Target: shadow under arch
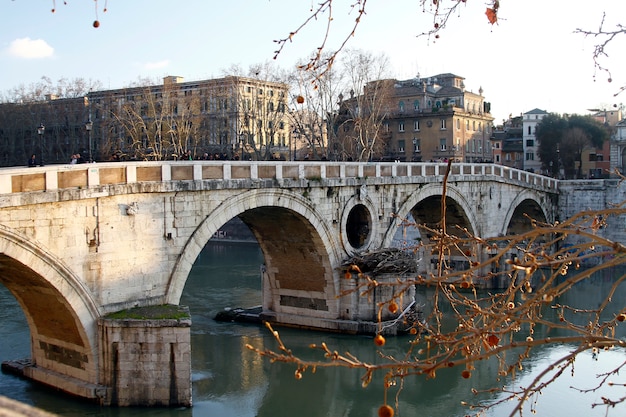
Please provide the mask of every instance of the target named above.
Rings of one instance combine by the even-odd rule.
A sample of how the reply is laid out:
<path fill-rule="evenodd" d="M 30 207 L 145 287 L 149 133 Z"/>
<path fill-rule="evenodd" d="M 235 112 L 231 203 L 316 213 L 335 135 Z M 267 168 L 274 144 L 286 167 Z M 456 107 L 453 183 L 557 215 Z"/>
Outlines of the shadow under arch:
<path fill-rule="evenodd" d="M 421 202 L 433 197 L 441 197 L 443 193 L 443 186 L 439 184 L 429 184 L 422 187 L 412 194 L 398 210 L 385 234 L 383 241 L 383 247 L 390 247 L 397 232 L 403 226 L 403 222 Z M 462 193 L 449 183 L 446 189 L 446 198 L 460 207 L 461 211 L 460 215 L 467 221 L 466 225 L 470 233 L 479 234 L 478 226 L 478 222 L 472 207 Z M 436 216 L 441 220 L 440 209 L 441 208 L 437 207 Z M 415 219 L 418 223 L 420 219 Z"/>
<path fill-rule="evenodd" d="M 314 314 L 323 316 L 336 315 L 338 307 L 337 295 L 339 291 L 338 275 L 334 268 L 342 261 L 338 249 L 340 245 L 336 236 L 324 220 L 316 211 L 310 200 L 288 190 L 252 190 L 233 197 L 224 201 L 207 216 L 188 240 L 172 273 L 166 295 L 167 303 L 178 304 L 187 278 L 198 255 L 217 230 L 234 217 L 238 217 L 249 227 L 256 237 L 266 262 L 265 267 L 269 282 L 264 282 L 263 292 L 271 288 L 273 294 L 267 302 L 267 307 L 276 310 L 280 305 L 283 310 L 289 310 L 289 294 L 293 295 L 292 301 L 296 302 L 298 293 L 307 292 L 312 300 L 320 296 L 333 303 L 327 310 L 319 309 Z M 278 290 L 282 299 L 278 301 Z"/>
<path fill-rule="evenodd" d="M 61 260 L 27 238 L 0 224 L 0 281 L 14 296 L 22 308 L 30 329 L 32 363 L 39 369 L 53 372 L 93 384 L 97 384 L 99 366 L 97 321 L 100 312 L 88 289 Z"/>
<path fill-rule="evenodd" d="M 531 230 L 532 226 L 531 219 L 541 222 L 553 221 L 554 219 L 549 218 L 542 205 L 536 198 L 536 195 L 529 191 L 523 191 L 516 196 L 512 202 L 505 216 L 502 226 L 501 234 L 504 236 L 512 234 L 521 234 Z"/>

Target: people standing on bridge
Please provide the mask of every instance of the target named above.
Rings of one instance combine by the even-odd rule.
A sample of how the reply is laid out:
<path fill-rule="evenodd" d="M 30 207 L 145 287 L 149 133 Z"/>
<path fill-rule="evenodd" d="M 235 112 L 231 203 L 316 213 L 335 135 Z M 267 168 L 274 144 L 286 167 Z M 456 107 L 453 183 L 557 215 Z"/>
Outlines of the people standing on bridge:
<path fill-rule="evenodd" d="M 38 165 L 38 161 L 37 161 L 35 153 L 34 155 L 33 153 L 27 163 L 28 167 L 34 167 Z"/>

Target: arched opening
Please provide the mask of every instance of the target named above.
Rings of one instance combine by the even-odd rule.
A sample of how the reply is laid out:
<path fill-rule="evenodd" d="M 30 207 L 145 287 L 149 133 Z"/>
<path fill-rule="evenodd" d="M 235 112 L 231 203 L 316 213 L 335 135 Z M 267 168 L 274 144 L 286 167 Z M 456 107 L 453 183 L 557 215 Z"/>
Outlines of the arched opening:
<path fill-rule="evenodd" d="M 424 257 L 420 266 L 420 270 L 426 272 L 432 271 L 437 268 L 439 260 L 439 253 L 433 239 L 443 232 L 442 209 L 442 195 L 432 195 L 422 200 L 411 209 L 410 213 L 416 224 L 424 227 L 419 233 L 419 240 L 428 248 L 424 252 Z M 451 197 L 446 197 L 445 212 L 445 234 L 466 238 L 464 231 L 474 232 L 470 221 L 462 206 Z M 469 241 L 463 244 L 448 246 L 446 254 L 446 268 L 457 270 L 469 269 L 469 257 L 477 252 Z"/>
<path fill-rule="evenodd" d="M 533 222 L 545 223 L 547 220 L 543 211 L 536 201 L 530 199 L 526 199 L 516 206 L 507 228 L 506 235 L 520 235 L 533 229 Z"/>
<path fill-rule="evenodd" d="M 346 223 L 346 234 L 350 245 L 356 249 L 363 247 L 369 238 L 372 226 L 371 214 L 365 205 L 361 204 L 356 204 L 350 211 Z"/>

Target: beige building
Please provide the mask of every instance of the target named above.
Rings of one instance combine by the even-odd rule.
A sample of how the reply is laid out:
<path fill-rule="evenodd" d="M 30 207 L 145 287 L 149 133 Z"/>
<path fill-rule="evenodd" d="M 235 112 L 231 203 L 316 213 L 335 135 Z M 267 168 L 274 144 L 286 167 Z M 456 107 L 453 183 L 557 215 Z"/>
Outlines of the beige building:
<path fill-rule="evenodd" d="M 448 73 L 426 78 L 416 78 L 402 81 L 396 80 L 380 80 L 367 85 L 364 96 L 372 96 L 375 89 L 379 101 L 385 104 L 376 110 L 376 114 L 363 108 L 357 97 L 353 97 L 341 103 L 338 131 L 342 149 L 348 149 L 345 154 L 354 153 L 355 146 L 349 143 L 360 135 L 354 133 L 360 126 L 367 124 L 361 120 L 373 115 L 378 118 L 379 128 L 371 128 L 365 141 L 361 139 L 355 148 L 371 145 L 371 159 L 380 160 L 417 161 L 446 160 L 451 159 L 462 162 L 474 162 L 493 161 L 493 155 L 490 140 L 493 118 L 490 113 L 490 103 L 486 102 L 481 87 L 477 93 L 466 90 L 463 77 Z M 369 120 L 368 124 L 376 126 L 376 121 Z"/>
<path fill-rule="evenodd" d="M 237 76 L 228 76 L 223 78 L 186 82 L 181 77 L 169 76 L 164 78 L 163 84 L 94 92 L 89 95 L 94 137 L 101 159 L 114 158 L 137 159 L 216 159 L 261 159 L 286 158 L 290 150 L 290 130 L 287 110 L 288 86 L 284 84 Z"/>

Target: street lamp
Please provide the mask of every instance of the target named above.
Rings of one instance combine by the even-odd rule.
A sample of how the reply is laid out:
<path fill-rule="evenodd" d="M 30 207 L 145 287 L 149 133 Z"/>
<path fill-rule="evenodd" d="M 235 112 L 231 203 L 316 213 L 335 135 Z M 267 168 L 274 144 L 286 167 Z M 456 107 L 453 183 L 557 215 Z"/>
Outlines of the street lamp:
<path fill-rule="evenodd" d="M 93 123 L 90 118 L 86 123 L 85 127 L 88 133 L 88 146 L 89 158 L 89 162 L 93 162 L 92 153 L 92 139 L 91 132 L 93 127 Z"/>
<path fill-rule="evenodd" d="M 44 166 L 44 159 L 43 148 L 44 150 L 43 141 L 43 136 L 45 131 L 45 127 L 43 123 L 40 123 L 39 127 L 37 128 L 37 132 L 39 136 L 40 140 L 40 166 Z"/>

